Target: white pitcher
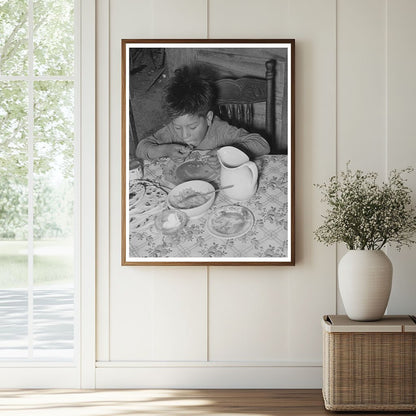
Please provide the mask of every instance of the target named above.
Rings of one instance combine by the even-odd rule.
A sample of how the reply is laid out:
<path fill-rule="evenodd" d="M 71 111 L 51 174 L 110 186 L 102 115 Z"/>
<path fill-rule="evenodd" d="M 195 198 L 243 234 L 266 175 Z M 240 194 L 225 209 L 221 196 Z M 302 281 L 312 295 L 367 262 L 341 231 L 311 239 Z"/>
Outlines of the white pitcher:
<path fill-rule="evenodd" d="M 255 193 L 257 188 L 258 170 L 256 164 L 248 159 L 250 158 L 242 151 L 234 147 L 228 146 L 220 148 L 217 152 L 218 158 L 221 165 L 220 179 L 222 187 L 233 185 L 231 188 L 222 190 L 233 201 L 243 201 L 248 199 Z"/>

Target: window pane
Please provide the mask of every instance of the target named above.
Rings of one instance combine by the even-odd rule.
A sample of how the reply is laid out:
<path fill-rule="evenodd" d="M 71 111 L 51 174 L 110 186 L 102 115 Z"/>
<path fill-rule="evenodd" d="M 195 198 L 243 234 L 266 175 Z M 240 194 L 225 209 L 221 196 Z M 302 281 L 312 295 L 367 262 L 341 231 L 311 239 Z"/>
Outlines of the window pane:
<path fill-rule="evenodd" d="M 9 359 L 18 359 L 27 358 L 28 354 L 27 346 L 28 340 L 28 295 L 27 290 L 14 288 L 4 290 L 0 289 L 0 314 L 2 318 L 0 321 L 0 360 Z M 4 250 L 3 241 L 0 241 L 0 250 Z M 26 257 L 23 256 L 26 261 Z"/>
<path fill-rule="evenodd" d="M 73 75 L 74 71 L 74 0 L 34 0 L 34 69 L 36 75 Z"/>
<path fill-rule="evenodd" d="M 40 288 L 36 288 L 34 292 L 34 350 L 33 354 L 34 358 L 46 359 L 72 360 L 73 356 L 74 340 L 74 292 L 73 288 L 60 286 L 61 287 Z"/>
<path fill-rule="evenodd" d="M 27 186 L 28 165 L 27 130 L 27 113 L 28 106 L 27 93 L 27 83 L 20 81 L 0 82 L 0 136 L 0 239 L 26 241 L 27 237 L 27 197 L 28 193 Z"/>
<path fill-rule="evenodd" d="M 74 173 L 73 169 L 74 153 L 74 82 L 58 81 L 39 81 L 34 83 L 34 217 L 33 221 L 34 231 L 34 358 L 60 359 L 61 360 L 72 359 L 74 335 L 74 261 L 73 238 Z"/>
<path fill-rule="evenodd" d="M 0 358 L 22 358 L 27 357 L 27 337 L 28 315 L 27 308 L 28 304 L 27 291 L 22 288 L 27 288 L 28 265 L 27 252 L 28 254 L 27 233 L 28 198 L 27 177 L 28 170 L 27 141 L 27 83 L 20 82 L 0 82 L 0 147 L 0 291 Z"/>
<path fill-rule="evenodd" d="M 28 39 L 28 25 L 27 0 L 0 0 L 0 75 L 5 75 L 9 76 L 16 75 L 27 75 L 28 61 L 27 62 Z"/>
<path fill-rule="evenodd" d="M 53 281 L 72 280 L 72 257 L 74 182 L 74 87 L 73 82 L 61 81 L 39 81 L 34 84 L 34 240 L 43 243 L 35 245 L 35 283 L 44 282 L 50 284 L 51 280 L 46 274 L 48 267 L 55 269 Z M 41 257 L 44 256 L 45 262 L 41 264 Z"/>

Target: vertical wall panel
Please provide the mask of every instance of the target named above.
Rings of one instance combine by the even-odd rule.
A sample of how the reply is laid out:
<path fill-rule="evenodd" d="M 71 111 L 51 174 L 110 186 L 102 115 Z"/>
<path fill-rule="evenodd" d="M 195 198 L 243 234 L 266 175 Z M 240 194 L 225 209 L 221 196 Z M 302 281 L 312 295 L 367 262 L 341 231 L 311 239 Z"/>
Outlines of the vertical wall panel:
<path fill-rule="evenodd" d="M 318 183 L 335 173 L 336 123 L 336 2 L 329 0 L 291 0 L 288 19 L 289 34 L 296 39 L 296 228 L 296 248 L 297 264 L 288 276 L 289 280 L 289 306 L 287 317 L 289 324 L 289 351 L 291 360 L 321 361 L 321 336 L 320 321 L 323 314 L 335 312 L 335 247 L 328 247 L 313 241 L 313 231 L 321 222 L 322 205 L 319 192 L 314 187 L 314 183 Z"/>
<path fill-rule="evenodd" d="M 388 72 L 388 138 L 387 147 L 388 151 L 387 166 L 389 170 L 396 168 L 400 169 L 410 166 L 416 167 L 416 63 L 416 49 L 414 44 L 416 39 L 416 2 L 412 0 L 388 0 L 388 36 L 387 40 Z M 416 314 L 416 278 L 415 274 L 416 266 L 416 251 L 415 247 L 398 252 L 394 249 L 389 249 L 389 255 L 392 260 L 394 269 L 393 276 L 393 287 L 388 309 L 389 313 Z M 416 203 L 416 171 L 408 177 L 408 184 L 413 191 L 414 202 Z"/>
<path fill-rule="evenodd" d="M 351 168 L 373 170 L 384 172 L 386 153 L 386 53 L 385 45 L 386 39 L 386 10 L 384 1 L 376 0 L 338 0 L 337 5 L 337 119 L 338 126 L 337 137 L 337 148 L 338 170 L 344 170 L 346 163 L 351 160 Z"/>
<path fill-rule="evenodd" d="M 207 0 L 209 3 L 209 38 L 259 39 L 264 38 L 288 38 L 287 26 L 288 8 L 290 0 L 257 0 L 253 2 L 249 1 L 233 0 Z"/>
<path fill-rule="evenodd" d="M 154 319 L 151 325 L 153 332 L 153 352 L 155 360 L 164 361 L 207 361 L 207 335 L 206 318 L 207 309 L 206 276 L 201 271 L 201 267 L 189 267 L 184 270 L 179 267 L 175 276 L 159 275 L 153 282 L 153 301 Z"/>
<path fill-rule="evenodd" d="M 209 298 L 209 361 L 282 361 L 288 359 L 288 279 L 282 276 L 273 268 L 237 267 L 230 268 L 212 267 L 210 271 Z"/>
<path fill-rule="evenodd" d="M 152 325 L 154 324 L 154 309 L 153 284 L 154 274 L 138 276 L 132 269 L 128 276 L 119 274 L 111 276 L 110 297 L 110 323 L 109 327 L 110 337 L 110 345 L 109 354 L 110 360 L 118 361 L 119 360 L 154 360 L 153 344 L 154 338 Z"/>
<path fill-rule="evenodd" d="M 168 30 L 171 37 L 206 37 L 206 4 L 200 1 L 182 0 L 173 2 L 144 0 L 110 0 L 110 121 L 103 116 L 99 123 L 110 123 L 109 152 L 110 157 L 109 184 L 109 215 L 110 229 L 109 253 L 100 253 L 99 261 L 105 261 L 109 258 L 110 265 L 109 302 L 110 309 L 109 350 L 110 360 L 206 360 L 206 268 L 202 267 L 181 268 L 177 267 L 121 267 L 121 39 L 148 38 L 167 36 Z M 183 9 L 190 10 L 193 18 L 188 24 L 182 18 L 186 13 Z M 173 296 L 166 296 L 166 288 Z M 100 145 L 106 145 L 100 136 Z M 187 333 L 192 330 L 192 337 Z"/>
<path fill-rule="evenodd" d="M 185 269 L 173 268 L 164 275 L 156 268 L 148 268 L 146 273 L 141 276 L 132 272 L 129 277 L 120 276 L 118 282 L 112 285 L 111 297 L 119 303 L 111 308 L 111 359 L 117 361 L 129 360 L 134 361 L 205 361 L 207 357 L 206 322 L 206 278 L 195 266 Z"/>
<path fill-rule="evenodd" d="M 192 38 L 201 39 L 206 38 L 207 32 L 207 18 L 206 13 L 207 9 L 206 0 L 154 0 L 152 3 L 152 36 L 156 38 L 175 38 L 179 39 L 183 38 L 187 39 Z"/>
<path fill-rule="evenodd" d="M 250 29 L 257 37 L 276 38 L 295 38 L 296 42 L 296 261 L 296 267 L 253 268 L 210 268 L 210 359 L 231 359 L 233 349 L 236 355 L 258 360 L 272 358 L 277 361 L 294 360 L 319 362 L 321 358 L 320 316 L 329 311 L 335 312 L 334 260 L 327 253 L 334 253 L 334 249 L 312 243 L 312 233 L 320 214 L 320 199 L 312 184 L 335 172 L 335 2 L 328 0 L 311 1 L 307 0 L 268 2 L 223 2 L 211 0 L 210 34 L 215 37 L 249 38 Z M 252 304 L 245 306 L 245 297 L 252 284 L 259 291 Z M 226 324 L 221 318 L 221 311 L 227 301 L 226 320 L 232 332 L 225 336 Z M 239 340 L 246 329 L 249 334 L 243 348 Z M 254 322 L 256 318 L 270 313 L 270 320 L 260 319 L 255 329 Z M 268 297 L 260 294 L 267 289 L 271 292 Z M 230 21 L 229 15 L 236 16 Z M 276 332 L 276 323 L 280 330 Z"/>
<path fill-rule="evenodd" d="M 383 179 L 385 172 L 386 150 L 386 43 L 386 5 L 384 1 L 376 0 L 337 0 L 337 168 L 338 172 L 346 169 L 346 163 L 350 160 L 352 169 L 358 169 L 376 171 Z M 337 263 L 347 250 L 344 244 L 340 244 L 338 252 Z M 338 294 L 337 313 L 345 313 L 341 298 Z"/>

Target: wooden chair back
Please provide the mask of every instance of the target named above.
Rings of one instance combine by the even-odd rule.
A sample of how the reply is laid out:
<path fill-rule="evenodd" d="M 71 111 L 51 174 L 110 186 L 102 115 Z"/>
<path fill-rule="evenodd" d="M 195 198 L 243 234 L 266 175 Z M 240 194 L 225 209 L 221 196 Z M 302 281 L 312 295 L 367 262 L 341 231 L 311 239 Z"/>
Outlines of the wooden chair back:
<path fill-rule="evenodd" d="M 216 112 L 220 118 L 227 121 L 234 126 L 244 128 L 250 132 L 258 132 L 269 141 L 272 147 L 275 139 L 275 60 L 268 60 L 265 64 L 265 79 L 247 77 L 236 79 L 221 79 L 216 81 L 217 91 L 217 107 Z M 264 102 L 266 108 L 263 126 L 254 126 L 254 104 Z"/>

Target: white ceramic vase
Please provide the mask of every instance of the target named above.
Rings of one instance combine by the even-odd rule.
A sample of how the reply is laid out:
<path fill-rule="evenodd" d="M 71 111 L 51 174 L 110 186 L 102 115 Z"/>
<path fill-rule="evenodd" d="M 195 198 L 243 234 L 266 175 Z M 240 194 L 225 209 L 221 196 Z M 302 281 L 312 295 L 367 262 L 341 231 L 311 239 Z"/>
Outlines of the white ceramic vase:
<path fill-rule="evenodd" d="M 380 250 L 349 250 L 339 262 L 338 271 L 338 275 L 339 289 L 344 305 L 347 314 L 350 319 L 358 321 L 373 321 L 381 319 L 384 315 L 388 302 L 391 290 L 392 282 L 392 264 L 390 260 L 384 252 Z"/>

